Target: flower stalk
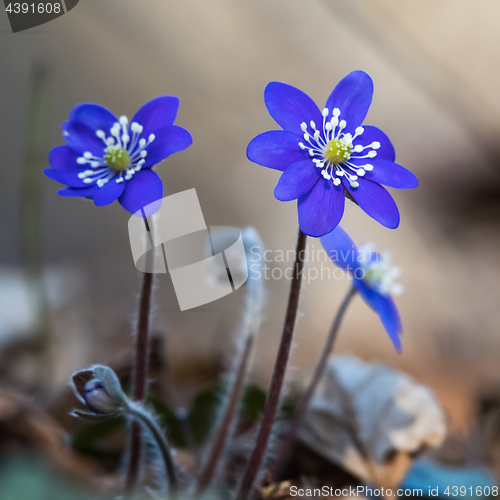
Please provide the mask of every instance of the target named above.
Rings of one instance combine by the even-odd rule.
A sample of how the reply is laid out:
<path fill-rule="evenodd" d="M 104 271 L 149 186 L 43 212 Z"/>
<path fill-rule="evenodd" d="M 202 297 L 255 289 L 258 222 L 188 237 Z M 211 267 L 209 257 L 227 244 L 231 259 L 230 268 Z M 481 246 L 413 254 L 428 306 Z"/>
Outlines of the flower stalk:
<path fill-rule="evenodd" d="M 261 325 L 264 293 L 260 267 L 254 267 L 262 265 L 262 243 L 256 231 L 251 228 L 246 228 L 243 235 L 257 252 L 247 253 L 248 269 L 247 293 L 241 331 L 244 343 L 233 378 L 234 382 L 214 441 L 204 467 L 198 480 L 196 490 L 198 495 L 203 493 L 210 485 L 215 475 L 229 437 L 234 430 L 236 409 L 240 399 L 254 341 Z"/>
<path fill-rule="evenodd" d="M 146 398 L 147 384 L 147 375 L 149 371 L 149 325 L 152 293 L 153 289 L 153 274 L 145 272 L 143 276 L 142 286 L 139 305 L 139 316 L 137 326 L 137 336 L 135 348 L 135 352 L 134 391 L 133 396 L 135 401 L 144 402 Z M 139 422 L 133 421 L 131 426 L 130 443 L 130 452 L 126 478 L 126 490 L 130 492 L 134 490 L 137 482 L 142 446 L 142 430 Z M 144 222 L 148 231 L 149 229 L 146 218 L 144 218 Z M 149 258 L 152 262 L 153 255 Z M 151 254 L 155 251 L 152 249 Z"/>
<path fill-rule="evenodd" d="M 167 440 L 163 432 L 154 419 L 148 413 L 144 411 L 142 407 L 131 403 L 128 410 L 128 414 L 136 418 L 138 420 L 133 423 L 140 425 L 137 421 L 141 421 L 146 426 L 153 436 L 157 444 L 163 458 L 165 464 L 167 475 L 169 479 L 169 487 L 172 492 L 177 491 L 178 482 L 174 464 Z"/>
<path fill-rule="evenodd" d="M 272 378 L 264 413 L 256 443 L 248 463 L 240 488 L 238 496 L 240 500 L 246 499 L 251 490 L 256 477 L 259 471 L 269 440 L 279 402 L 292 343 L 299 301 L 306 243 L 307 237 L 299 228 L 296 250 L 294 267 L 283 331 Z"/>
<path fill-rule="evenodd" d="M 119 380 L 115 372 L 109 367 L 102 365 L 95 365 L 88 369 L 81 370 L 73 374 L 71 384 L 77 398 L 86 406 L 89 411 L 83 411 L 79 409 L 73 410 L 72 415 L 84 420 L 92 422 L 97 422 L 121 416 L 126 416 L 134 418 L 134 423 L 139 426 L 144 425 L 151 433 L 162 455 L 171 491 L 176 491 L 178 483 L 175 468 L 168 442 L 163 432 L 152 414 L 147 411 L 142 402 L 135 402 L 130 400 L 123 391 Z"/>
<path fill-rule="evenodd" d="M 276 479 L 288 454 L 299 427 L 303 420 L 309 407 L 311 400 L 324 373 L 340 327 L 341 323 L 350 303 L 358 291 L 355 286 L 351 285 L 341 304 L 336 313 L 321 355 L 310 383 L 298 402 L 297 408 L 287 433 L 277 452 L 275 461 L 271 470 L 271 476 Z"/>

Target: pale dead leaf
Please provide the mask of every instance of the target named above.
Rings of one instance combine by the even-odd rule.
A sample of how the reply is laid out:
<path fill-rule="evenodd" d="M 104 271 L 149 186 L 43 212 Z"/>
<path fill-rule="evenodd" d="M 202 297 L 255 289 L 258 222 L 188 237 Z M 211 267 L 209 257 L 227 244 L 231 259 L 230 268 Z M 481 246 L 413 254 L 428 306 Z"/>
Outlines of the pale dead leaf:
<path fill-rule="evenodd" d="M 318 453 L 341 466 L 365 482 L 388 488 L 395 486 L 401 481 L 415 457 L 428 447 L 437 447 L 443 442 L 446 432 L 445 415 L 431 390 L 399 371 L 374 363 L 365 363 L 352 356 L 334 356 L 330 360 L 321 386 L 311 404 L 310 410 L 299 432 L 299 439 Z"/>

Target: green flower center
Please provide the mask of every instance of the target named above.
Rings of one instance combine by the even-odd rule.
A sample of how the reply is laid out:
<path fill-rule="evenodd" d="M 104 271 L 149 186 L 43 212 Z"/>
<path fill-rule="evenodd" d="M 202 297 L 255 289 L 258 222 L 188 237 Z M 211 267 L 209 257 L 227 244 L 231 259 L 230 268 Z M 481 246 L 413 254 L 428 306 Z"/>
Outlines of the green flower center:
<path fill-rule="evenodd" d="M 117 145 L 108 146 L 105 150 L 104 160 L 109 167 L 117 171 L 124 171 L 130 168 L 131 164 L 130 156 L 128 152 L 123 148 Z"/>
<path fill-rule="evenodd" d="M 329 163 L 334 164 L 343 163 L 350 159 L 352 147 L 352 144 L 348 143 L 342 139 L 335 139 L 328 142 L 325 149 L 324 154 Z"/>

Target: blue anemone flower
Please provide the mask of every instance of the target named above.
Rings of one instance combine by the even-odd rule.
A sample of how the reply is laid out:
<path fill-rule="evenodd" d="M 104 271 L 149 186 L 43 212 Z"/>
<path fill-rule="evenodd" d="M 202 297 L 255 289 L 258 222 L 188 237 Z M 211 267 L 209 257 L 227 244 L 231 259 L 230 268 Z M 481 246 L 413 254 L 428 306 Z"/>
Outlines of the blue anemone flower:
<path fill-rule="evenodd" d="M 376 251 L 374 245 L 368 244 L 357 247 L 348 235 L 341 227 L 337 226 L 332 232 L 322 237 L 320 241 L 332 261 L 352 276 L 353 284 L 359 293 L 372 310 L 377 313 L 385 329 L 398 352 L 401 352 L 401 344 L 400 335 L 402 331 L 401 319 L 391 294 L 398 295 L 402 293 L 403 289 L 402 285 L 393 282 L 401 273 L 401 268 L 391 266 L 391 254 L 387 252 L 380 254 Z"/>
<path fill-rule="evenodd" d="M 272 82 L 267 85 L 264 96 L 267 109 L 272 117 L 283 129 L 266 132 L 252 139 L 247 149 L 247 157 L 257 164 L 283 172 L 274 191 L 275 197 L 282 202 L 298 199 L 299 228 L 308 236 L 319 237 L 329 233 L 338 225 L 344 212 L 345 196 L 353 200 L 370 216 L 386 227 L 395 229 L 399 224 L 400 216 L 393 198 L 381 184 L 395 188 L 414 188 L 418 186 L 418 181 L 414 174 L 395 162 L 395 150 L 385 133 L 373 126 L 361 126 L 372 101 L 373 83 L 369 75 L 362 71 L 354 71 L 340 81 L 328 98 L 324 110 L 320 111 L 311 98 L 298 89 L 284 83 Z"/>
<path fill-rule="evenodd" d="M 165 95 L 155 98 L 140 108 L 130 122 L 126 116 L 117 117 L 110 111 L 101 105 L 90 103 L 78 104 L 73 108 L 67 121 L 62 125 L 63 135 L 67 145 L 56 146 L 49 154 L 49 161 L 52 168 L 43 170 L 46 176 L 68 187 L 57 192 L 62 196 L 75 197 L 92 197 L 96 206 L 104 206 L 118 200 L 125 209 L 133 213 L 163 197 L 163 185 L 160 177 L 151 168 L 172 154 L 185 149 L 192 144 L 192 138 L 189 132 L 183 128 L 173 124 L 179 108 L 179 97 Z"/>

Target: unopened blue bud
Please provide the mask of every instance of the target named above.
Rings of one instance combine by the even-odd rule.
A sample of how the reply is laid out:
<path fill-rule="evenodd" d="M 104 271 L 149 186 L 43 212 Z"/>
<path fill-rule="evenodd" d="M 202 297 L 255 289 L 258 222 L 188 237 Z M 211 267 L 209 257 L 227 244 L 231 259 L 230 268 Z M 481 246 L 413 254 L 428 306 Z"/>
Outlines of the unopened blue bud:
<path fill-rule="evenodd" d="M 113 399 L 103 386 L 100 380 L 94 378 L 90 380 L 85 384 L 84 391 L 84 398 L 87 405 L 92 412 L 100 414 L 115 413 L 121 409 L 121 405 L 117 404 L 117 401 Z"/>

